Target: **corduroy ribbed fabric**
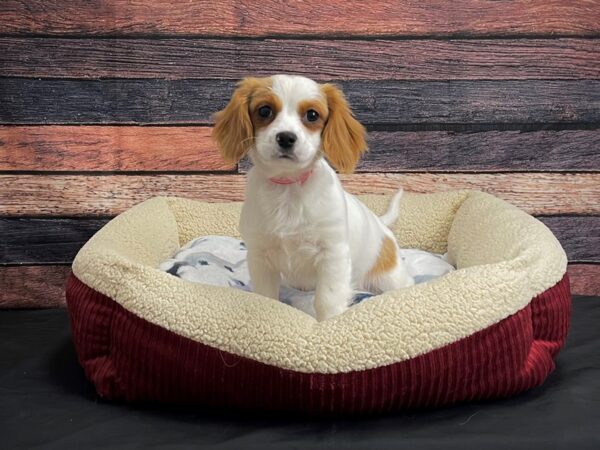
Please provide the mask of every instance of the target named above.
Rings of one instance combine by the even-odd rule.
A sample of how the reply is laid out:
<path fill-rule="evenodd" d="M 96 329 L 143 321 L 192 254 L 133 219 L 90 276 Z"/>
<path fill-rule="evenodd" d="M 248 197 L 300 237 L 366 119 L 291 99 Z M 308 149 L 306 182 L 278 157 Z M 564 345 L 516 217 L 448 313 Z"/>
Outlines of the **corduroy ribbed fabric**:
<path fill-rule="evenodd" d="M 523 309 L 503 320 L 468 337 L 411 359 L 367 370 L 332 374 L 298 372 L 269 365 L 220 350 L 178 335 L 138 317 L 108 297 L 90 288 L 73 275 L 69 277 L 66 293 L 73 337 L 79 360 L 100 396 L 110 399 L 199 405 L 258 410 L 292 411 L 313 414 L 333 414 L 372 413 L 419 407 L 432 407 L 472 400 L 506 397 L 540 385 L 554 368 L 554 357 L 565 342 L 570 317 L 571 300 L 567 273 L 556 285 L 537 296 Z"/>

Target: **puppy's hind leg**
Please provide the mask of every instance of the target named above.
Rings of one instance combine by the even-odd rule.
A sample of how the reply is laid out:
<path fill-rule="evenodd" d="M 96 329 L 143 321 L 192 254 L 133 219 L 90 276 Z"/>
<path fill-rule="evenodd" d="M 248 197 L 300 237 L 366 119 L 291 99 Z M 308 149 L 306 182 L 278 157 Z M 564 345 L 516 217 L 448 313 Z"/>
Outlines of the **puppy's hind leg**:
<path fill-rule="evenodd" d="M 383 238 L 377 261 L 366 276 L 366 285 L 369 290 L 375 293 L 381 293 L 386 291 L 408 287 L 414 285 L 414 279 L 409 273 L 406 266 L 400 256 L 398 245 L 393 237 L 387 235 Z"/>
<path fill-rule="evenodd" d="M 415 284 L 413 277 L 408 272 L 405 265 L 402 261 L 398 261 L 396 265 L 387 272 L 381 273 L 374 277 L 369 282 L 370 290 L 376 293 L 382 293 L 388 291 L 409 287 Z"/>

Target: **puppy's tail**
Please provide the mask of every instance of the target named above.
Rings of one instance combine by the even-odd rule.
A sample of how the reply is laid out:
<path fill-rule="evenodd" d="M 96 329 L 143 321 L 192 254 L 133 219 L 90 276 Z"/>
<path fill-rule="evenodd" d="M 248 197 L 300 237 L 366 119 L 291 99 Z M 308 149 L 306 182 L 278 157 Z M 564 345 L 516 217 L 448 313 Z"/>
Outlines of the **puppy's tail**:
<path fill-rule="evenodd" d="M 395 223 L 399 216 L 400 205 L 401 199 L 403 195 L 403 189 L 401 188 L 392 198 L 387 212 L 383 215 L 379 217 L 380 219 L 387 227 L 391 227 Z"/>

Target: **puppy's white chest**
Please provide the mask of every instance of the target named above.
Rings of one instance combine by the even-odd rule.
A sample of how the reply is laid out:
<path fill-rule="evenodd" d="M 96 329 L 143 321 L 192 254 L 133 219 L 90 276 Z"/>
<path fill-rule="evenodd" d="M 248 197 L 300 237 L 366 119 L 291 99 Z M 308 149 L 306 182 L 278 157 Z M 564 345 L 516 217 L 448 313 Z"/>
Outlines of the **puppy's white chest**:
<path fill-rule="evenodd" d="M 273 266 L 279 270 L 286 284 L 293 287 L 306 290 L 314 289 L 316 285 L 318 259 L 321 251 L 317 236 L 306 230 L 302 234 L 277 237 L 273 241 L 274 245 L 271 251 L 267 252 L 267 256 Z"/>
<path fill-rule="evenodd" d="M 305 290 L 315 290 L 319 264 L 331 243 L 347 240 L 348 235 L 344 194 L 341 188 L 324 168 L 317 169 L 307 184 L 302 186 L 275 187 L 271 184 L 265 184 L 259 178 L 250 177 L 249 191 L 254 195 L 248 195 L 243 207 L 240 228 L 243 237 L 247 242 L 249 249 L 253 248 L 264 257 L 264 263 L 280 273 L 284 284 Z"/>
<path fill-rule="evenodd" d="M 323 227 L 323 215 L 316 215 L 308 206 L 301 203 L 296 202 L 288 204 L 279 205 L 273 216 L 266 221 L 264 229 L 264 241 L 272 243 L 267 253 L 267 257 L 272 265 L 281 272 L 285 284 L 301 289 L 309 290 L 315 288 L 317 275 L 317 267 L 319 256 L 322 251 Z"/>

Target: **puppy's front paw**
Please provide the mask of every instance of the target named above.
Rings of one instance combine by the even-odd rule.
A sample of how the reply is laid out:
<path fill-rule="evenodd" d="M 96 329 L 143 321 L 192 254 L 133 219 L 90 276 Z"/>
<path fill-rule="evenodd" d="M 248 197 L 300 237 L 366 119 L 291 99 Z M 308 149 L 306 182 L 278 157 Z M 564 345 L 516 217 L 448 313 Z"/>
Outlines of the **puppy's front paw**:
<path fill-rule="evenodd" d="M 326 297 L 317 295 L 315 299 L 315 312 L 317 321 L 324 321 L 341 314 L 347 310 L 349 306 L 352 294 L 351 290 L 349 293 L 347 293 L 333 297 Z"/>
<path fill-rule="evenodd" d="M 316 318 L 318 322 L 324 321 L 341 314 L 347 310 L 349 306 L 343 305 L 333 308 L 315 308 L 316 314 Z"/>

